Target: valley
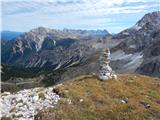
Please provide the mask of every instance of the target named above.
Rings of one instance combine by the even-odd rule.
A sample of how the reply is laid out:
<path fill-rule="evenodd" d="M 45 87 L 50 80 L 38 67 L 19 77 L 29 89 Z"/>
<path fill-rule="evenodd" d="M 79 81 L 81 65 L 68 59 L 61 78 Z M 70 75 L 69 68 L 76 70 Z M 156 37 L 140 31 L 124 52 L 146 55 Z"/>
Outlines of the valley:
<path fill-rule="evenodd" d="M 42 27 L 36 28 L 19 36 L 15 40 L 9 41 L 2 41 L 2 86 L 11 86 L 11 88 L 15 88 L 19 83 L 20 87 L 16 89 L 31 88 L 37 86 L 45 86 L 44 83 L 52 85 L 61 82 L 65 80 L 71 79 L 77 76 L 88 74 L 97 74 L 98 68 L 99 63 L 98 62 L 101 51 L 106 48 L 110 48 L 111 52 L 111 67 L 118 73 L 137 73 L 152 76 L 160 76 L 160 56 L 159 52 L 160 46 L 160 12 L 154 12 L 147 14 L 132 27 L 125 30 L 117 34 L 112 35 L 105 30 L 90 31 L 84 30 L 72 30 L 68 29 L 60 30 L 56 30 Z M 30 81 L 32 85 L 28 85 Z"/>

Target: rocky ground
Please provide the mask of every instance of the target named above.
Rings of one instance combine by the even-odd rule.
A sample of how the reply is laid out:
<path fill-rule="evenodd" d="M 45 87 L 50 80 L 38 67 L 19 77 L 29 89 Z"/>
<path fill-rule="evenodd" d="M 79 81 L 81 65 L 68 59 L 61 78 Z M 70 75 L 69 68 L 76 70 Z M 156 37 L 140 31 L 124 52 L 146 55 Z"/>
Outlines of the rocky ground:
<path fill-rule="evenodd" d="M 16 93 L 12 94 L 9 92 L 5 92 L 1 94 L 1 99 L 0 97 L 1 105 L 1 111 L 2 109 L 1 117 L 5 118 L 8 117 L 15 120 L 32 120 L 34 119 L 34 115 L 38 113 L 38 111 L 43 109 L 43 110 L 47 108 L 53 108 L 57 103 L 60 98 L 58 94 L 57 96 L 56 92 L 55 94 L 52 87 L 48 88 L 40 88 L 28 89 L 22 90 Z"/>

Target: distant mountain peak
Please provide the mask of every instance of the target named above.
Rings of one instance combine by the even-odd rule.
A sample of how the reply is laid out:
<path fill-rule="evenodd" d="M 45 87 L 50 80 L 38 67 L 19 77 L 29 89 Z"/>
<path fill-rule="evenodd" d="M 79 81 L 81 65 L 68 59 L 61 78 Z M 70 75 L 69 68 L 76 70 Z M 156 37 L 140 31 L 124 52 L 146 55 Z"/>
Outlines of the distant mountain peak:
<path fill-rule="evenodd" d="M 160 11 L 154 11 L 156 12 L 147 13 L 144 17 L 144 18 L 147 17 L 153 18 L 153 19 L 157 17 L 160 17 Z"/>
<path fill-rule="evenodd" d="M 46 33 L 51 31 L 54 30 L 46 27 L 39 26 L 41 27 L 39 27 L 35 28 L 29 31 L 32 32 L 39 32 L 43 33 L 46 32 Z"/>
<path fill-rule="evenodd" d="M 144 15 L 144 17 L 137 22 L 133 27 L 133 29 L 139 30 L 145 26 L 145 25 L 150 24 L 154 25 L 157 29 L 158 26 L 160 26 L 160 11 L 156 11 L 156 12 L 149 13 Z"/>

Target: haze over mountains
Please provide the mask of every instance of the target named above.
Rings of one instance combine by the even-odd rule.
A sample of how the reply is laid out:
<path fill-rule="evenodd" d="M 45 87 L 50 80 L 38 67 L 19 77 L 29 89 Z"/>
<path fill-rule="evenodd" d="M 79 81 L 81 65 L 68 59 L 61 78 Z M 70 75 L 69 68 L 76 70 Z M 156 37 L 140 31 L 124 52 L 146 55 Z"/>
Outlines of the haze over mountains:
<path fill-rule="evenodd" d="M 97 73 L 98 69 L 98 60 L 102 49 L 109 47 L 111 50 L 111 65 L 114 70 L 119 73 L 139 73 L 154 76 L 160 76 L 160 51 L 159 53 L 160 45 L 160 12 L 148 13 L 132 27 L 125 30 L 117 34 L 113 35 L 109 34 L 106 30 L 89 31 L 85 30 L 74 30 L 64 29 L 63 31 L 46 28 L 42 27 L 36 28 L 19 36 L 13 41 L 2 41 L 2 63 L 4 64 L 3 68 L 5 69 L 5 65 L 9 65 L 18 67 L 22 67 L 22 69 L 38 69 L 38 71 L 44 70 L 61 71 L 58 76 L 50 74 L 49 76 L 56 77 L 57 81 L 66 80 L 75 77 L 79 75 L 86 74 Z M 2 78 L 3 81 L 3 75 Z"/>
<path fill-rule="evenodd" d="M 97 37 L 105 36 L 105 35 L 110 33 L 106 30 L 86 30 L 76 29 L 78 30 L 64 28 L 63 30 L 53 29 L 53 30 L 58 32 L 58 31 L 68 35 L 70 34 L 71 35 L 79 37 L 77 36 L 81 37 L 80 36 L 85 38 L 90 37 L 94 37 L 92 36 Z M 4 40 L 12 40 L 17 37 L 23 34 L 24 33 L 26 32 L 7 31 L 1 31 L 1 39 Z M 41 28 L 42 28 L 46 29 L 44 28 L 46 27 L 39 27 L 36 29 Z M 50 28 L 46 28 L 47 29 L 48 29 Z"/>
<path fill-rule="evenodd" d="M 22 32 L 8 31 L 2 31 L 1 34 L 1 39 L 4 40 L 12 40 L 22 34 L 24 34 Z"/>

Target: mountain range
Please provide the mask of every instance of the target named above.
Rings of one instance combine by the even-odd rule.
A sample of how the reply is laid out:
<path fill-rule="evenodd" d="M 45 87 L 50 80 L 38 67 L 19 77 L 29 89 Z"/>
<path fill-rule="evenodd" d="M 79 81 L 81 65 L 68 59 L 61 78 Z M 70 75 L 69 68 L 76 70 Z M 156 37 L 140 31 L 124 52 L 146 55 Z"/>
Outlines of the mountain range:
<path fill-rule="evenodd" d="M 95 31 L 91 30 L 69 30 L 71 29 L 58 30 L 41 27 L 36 28 L 17 37 L 16 37 L 14 41 L 6 41 L 2 40 L 2 72 L 3 70 L 2 78 L 2 82 L 5 75 L 7 77 L 6 71 L 12 70 L 13 65 L 16 72 L 16 67 L 21 70 L 28 69 L 35 71 L 42 76 L 41 80 L 44 81 L 49 78 L 57 81 L 47 81 L 55 84 L 57 82 L 73 78 L 80 75 L 87 74 L 97 74 L 98 70 L 99 61 L 99 57 L 103 49 L 110 48 L 111 52 L 111 65 L 114 70 L 118 73 L 138 73 L 153 76 L 160 76 L 160 17 L 160 12 L 148 13 L 133 26 L 117 34 L 113 35 L 109 34 L 106 30 L 99 30 Z M 10 76 L 12 77 L 7 78 L 9 82 L 14 81 L 14 76 Z M 20 79 L 24 77 L 19 75 Z M 25 77 L 25 81 L 29 80 Z M 39 79 L 39 77 L 34 79 Z"/>
<path fill-rule="evenodd" d="M 29 32 L 25 33 L 22 35 L 18 36 L 15 40 L 15 41 L 2 42 L 2 54 L 3 52 L 2 59 L 2 63 L 7 64 L 16 65 L 26 67 L 41 67 L 50 65 L 54 66 L 54 68 L 58 67 L 61 62 L 62 66 L 64 64 L 68 64 L 68 62 L 72 63 L 75 62 L 74 58 L 75 59 L 81 60 L 81 52 L 86 51 L 87 48 L 84 42 L 80 42 L 83 41 L 88 42 L 86 41 L 96 39 L 100 39 L 109 34 L 106 30 L 101 31 L 101 30 L 94 31 L 80 30 L 72 30 L 64 29 L 63 31 L 57 30 L 41 27 L 34 29 Z"/>

